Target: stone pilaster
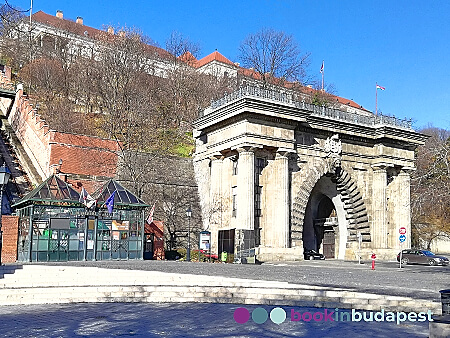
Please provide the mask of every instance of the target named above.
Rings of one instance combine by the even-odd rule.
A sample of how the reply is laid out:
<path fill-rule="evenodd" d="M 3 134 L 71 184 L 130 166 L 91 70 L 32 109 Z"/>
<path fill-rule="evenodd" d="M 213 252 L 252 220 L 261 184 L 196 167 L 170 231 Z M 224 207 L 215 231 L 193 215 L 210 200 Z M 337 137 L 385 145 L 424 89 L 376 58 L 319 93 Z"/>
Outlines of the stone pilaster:
<path fill-rule="evenodd" d="M 221 203 L 223 198 L 222 193 L 222 185 L 223 157 L 219 155 L 210 158 L 211 162 L 211 166 L 210 170 L 211 176 L 210 175 L 211 184 L 209 200 L 210 201 L 209 210 L 207 214 L 210 219 L 211 243 L 211 252 L 216 253 L 218 252 L 218 231 L 221 227 L 222 213 Z"/>
<path fill-rule="evenodd" d="M 387 217 L 387 198 L 386 194 L 387 182 L 387 172 L 385 166 L 377 166 L 373 168 L 372 209 L 372 223 L 373 247 L 374 248 L 382 249 L 387 248 L 388 241 L 387 240 L 388 236 Z"/>
<path fill-rule="evenodd" d="M 248 147 L 243 148 L 238 148 L 239 156 L 238 160 L 237 195 L 237 229 L 254 230 L 254 200 L 255 178 L 255 156 L 252 148 Z"/>
<path fill-rule="evenodd" d="M 273 234 L 273 247 L 284 248 L 289 247 L 289 182 L 288 159 L 288 152 L 277 152 L 276 157 L 274 162 L 275 166 L 275 184 L 276 192 L 273 207 L 274 217 L 275 222 L 271 225 L 276 228 Z"/>
<path fill-rule="evenodd" d="M 397 189 L 396 198 L 396 205 L 394 210 L 392 210 L 393 214 L 392 218 L 395 222 L 395 226 L 394 228 L 396 240 L 395 242 L 396 244 L 395 248 L 400 248 L 399 238 L 399 229 L 404 226 L 407 230 L 406 235 L 406 241 L 403 243 L 402 248 L 411 248 L 411 225 L 410 202 L 410 173 L 406 170 L 401 170 L 397 177 L 396 177 L 394 181 L 396 184 Z"/>

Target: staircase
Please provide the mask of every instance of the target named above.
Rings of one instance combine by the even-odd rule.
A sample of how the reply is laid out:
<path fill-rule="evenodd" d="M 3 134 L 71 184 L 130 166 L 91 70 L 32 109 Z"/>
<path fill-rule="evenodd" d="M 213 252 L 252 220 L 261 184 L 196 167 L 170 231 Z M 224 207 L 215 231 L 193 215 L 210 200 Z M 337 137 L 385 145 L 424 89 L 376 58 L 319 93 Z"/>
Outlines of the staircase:
<path fill-rule="evenodd" d="M 349 289 L 326 287 L 259 280 L 255 280 L 199 275 L 169 273 L 154 271 L 111 269 L 91 267 L 54 266 L 31 264 L 33 265 L 13 265 L 0 267 L 0 305 L 36 304 L 96 302 L 190 302 L 254 304 L 315 307 L 322 308 L 347 308 L 378 311 L 382 309 L 386 311 L 421 311 L 425 308 L 440 314 L 441 303 L 427 300 L 358 292 Z"/>

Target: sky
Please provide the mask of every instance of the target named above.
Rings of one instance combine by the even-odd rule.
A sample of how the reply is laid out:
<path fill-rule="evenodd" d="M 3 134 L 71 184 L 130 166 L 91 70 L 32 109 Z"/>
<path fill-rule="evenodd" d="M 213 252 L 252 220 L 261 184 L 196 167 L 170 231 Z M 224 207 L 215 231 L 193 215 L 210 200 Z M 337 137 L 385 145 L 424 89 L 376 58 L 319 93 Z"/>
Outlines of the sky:
<path fill-rule="evenodd" d="M 431 125 L 435 127 L 450 129 L 450 1 L 444 0 L 425 1 L 409 0 L 384 1 L 320 0 L 207 0 L 188 1 L 164 0 L 137 0 L 130 2 L 114 0 L 33 0 L 33 13 L 41 10 L 54 16 L 57 10 L 62 10 L 65 18 L 74 20 L 79 16 L 83 18 L 84 24 L 101 30 L 106 25 L 136 27 L 164 48 L 165 42 L 174 30 L 200 45 L 200 58 L 217 50 L 233 62 L 239 62 L 239 46 L 246 37 L 264 28 L 271 28 L 293 36 L 303 52 L 309 52 L 311 56 L 308 74 L 317 80 L 321 79 L 320 68 L 323 60 L 325 64 L 325 82 L 334 86 L 337 95 L 354 101 L 371 111 L 375 110 L 376 82 L 386 90 L 378 92 L 378 111 L 401 118 L 412 118 L 414 127 L 418 129 Z M 29 10 L 31 0 L 8 0 L 8 4 Z"/>

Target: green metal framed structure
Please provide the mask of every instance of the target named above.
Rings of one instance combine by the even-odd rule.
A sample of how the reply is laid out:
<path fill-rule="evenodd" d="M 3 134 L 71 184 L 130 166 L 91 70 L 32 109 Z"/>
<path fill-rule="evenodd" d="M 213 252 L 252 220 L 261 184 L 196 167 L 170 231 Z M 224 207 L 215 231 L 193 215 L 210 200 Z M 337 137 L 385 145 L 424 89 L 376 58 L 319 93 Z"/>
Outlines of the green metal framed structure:
<path fill-rule="evenodd" d="M 92 195 L 97 201 L 97 206 L 92 209 L 88 209 L 79 201 L 80 197 L 79 193 L 56 175 L 52 175 L 35 189 L 12 206 L 19 217 L 18 261 L 46 262 L 51 261 L 112 260 L 143 259 L 144 223 L 144 210 L 148 205 L 114 180 L 110 180 Z M 116 191 L 113 212 L 108 212 L 104 202 Z"/>

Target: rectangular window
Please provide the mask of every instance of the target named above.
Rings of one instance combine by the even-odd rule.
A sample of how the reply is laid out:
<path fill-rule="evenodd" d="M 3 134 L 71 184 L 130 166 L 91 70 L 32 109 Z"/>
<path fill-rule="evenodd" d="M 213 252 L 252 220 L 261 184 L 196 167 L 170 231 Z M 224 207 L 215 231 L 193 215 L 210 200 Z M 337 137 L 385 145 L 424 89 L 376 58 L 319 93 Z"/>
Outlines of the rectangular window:
<path fill-rule="evenodd" d="M 255 235 L 255 247 L 257 247 L 261 245 L 261 228 L 257 227 L 257 225 L 255 222 L 255 227 L 254 231 Z"/>
<path fill-rule="evenodd" d="M 255 186 L 255 217 L 261 217 L 261 202 L 262 186 Z"/>
<path fill-rule="evenodd" d="M 238 173 L 238 163 L 237 159 L 235 160 L 233 160 L 232 163 L 232 175 L 237 175 Z"/>
<path fill-rule="evenodd" d="M 256 174 L 261 175 L 263 170 L 265 166 L 265 159 L 263 158 L 256 158 L 255 166 L 256 166 L 255 170 Z"/>
<path fill-rule="evenodd" d="M 236 217 L 237 213 L 237 187 L 232 187 L 232 217 Z"/>

